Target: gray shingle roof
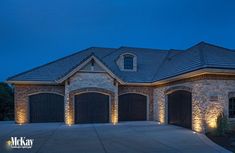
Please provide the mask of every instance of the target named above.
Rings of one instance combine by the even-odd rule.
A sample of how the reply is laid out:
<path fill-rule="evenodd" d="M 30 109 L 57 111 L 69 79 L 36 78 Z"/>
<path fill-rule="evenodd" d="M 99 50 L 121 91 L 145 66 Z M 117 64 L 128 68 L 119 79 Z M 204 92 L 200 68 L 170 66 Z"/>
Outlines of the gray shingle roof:
<path fill-rule="evenodd" d="M 63 58 L 55 61 L 30 70 L 9 78 L 7 81 L 47 81 L 54 82 L 59 79 L 62 78 L 88 58 L 92 53 L 99 59 L 118 77 L 125 82 L 134 83 L 143 83 L 154 82 L 189 72 L 200 69 L 205 68 L 218 68 L 235 69 L 235 52 L 231 50 L 206 43 L 202 42 L 188 49 L 183 51 L 173 50 L 168 50 L 148 49 L 140 48 L 122 47 L 117 49 L 111 48 L 103 48 L 93 47 L 73 54 Z M 120 55 L 127 52 L 135 54 L 137 57 L 138 63 L 138 68 L 136 72 L 121 71 L 115 62 Z"/>

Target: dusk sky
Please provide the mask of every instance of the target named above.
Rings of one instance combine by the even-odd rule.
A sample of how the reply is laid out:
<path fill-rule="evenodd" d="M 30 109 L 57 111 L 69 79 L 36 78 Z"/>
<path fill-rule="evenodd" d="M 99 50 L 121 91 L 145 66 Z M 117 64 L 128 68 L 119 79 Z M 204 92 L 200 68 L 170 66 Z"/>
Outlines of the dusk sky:
<path fill-rule="evenodd" d="M 204 41 L 235 50 L 235 0 L 136 0 L 59 0 L 41 0 L 37 1 L 27 0 L 0 0 L 0 77 L 0 81 L 5 81 L 8 77 L 73 53 L 80 50 L 93 46 L 104 47 L 111 47 L 116 48 L 122 46 L 165 49 L 186 49 L 199 42 Z"/>

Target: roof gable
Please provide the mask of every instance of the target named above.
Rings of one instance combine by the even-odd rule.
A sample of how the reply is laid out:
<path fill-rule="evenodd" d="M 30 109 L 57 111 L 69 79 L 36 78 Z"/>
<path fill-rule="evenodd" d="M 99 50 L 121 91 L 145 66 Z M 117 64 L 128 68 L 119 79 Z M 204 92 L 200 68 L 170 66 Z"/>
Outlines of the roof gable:
<path fill-rule="evenodd" d="M 43 65 L 30 70 L 16 75 L 9 78 L 6 80 L 10 83 L 25 82 L 40 82 L 38 81 L 45 83 L 56 83 L 56 80 L 58 80 L 63 77 L 72 70 L 79 65 L 85 61 L 87 57 L 93 53 L 98 57 L 101 58 L 111 53 L 111 52 L 115 50 L 111 48 L 95 48 L 91 47 L 93 48 L 88 48 L 84 50 L 75 53 L 52 62 Z"/>
<path fill-rule="evenodd" d="M 85 66 L 81 67 L 82 68 L 78 71 L 87 72 L 104 72 L 106 71 L 102 68 L 103 67 L 99 65 L 95 60 L 91 59 Z"/>
<path fill-rule="evenodd" d="M 123 81 L 118 77 L 107 67 L 106 66 L 101 60 L 96 57 L 94 53 L 93 53 L 87 57 L 86 60 L 85 60 L 72 70 L 63 77 L 58 80 L 56 80 L 56 82 L 61 83 L 63 82 L 70 77 L 79 71 L 87 67 L 89 64 L 90 63 L 94 61 L 95 64 L 96 62 L 97 69 L 101 70 L 107 73 L 113 78 L 120 82 L 121 83 L 123 83 Z"/>

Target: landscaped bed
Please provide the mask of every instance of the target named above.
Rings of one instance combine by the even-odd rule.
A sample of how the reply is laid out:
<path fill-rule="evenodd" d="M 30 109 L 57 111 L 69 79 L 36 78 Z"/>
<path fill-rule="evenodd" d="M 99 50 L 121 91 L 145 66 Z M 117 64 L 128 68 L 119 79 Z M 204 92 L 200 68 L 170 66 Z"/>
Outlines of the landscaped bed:
<path fill-rule="evenodd" d="M 219 136 L 212 133 L 208 133 L 206 134 L 208 138 L 209 138 L 214 142 L 223 147 L 233 152 L 235 152 L 235 130 L 231 130 L 227 132 L 222 136 Z"/>

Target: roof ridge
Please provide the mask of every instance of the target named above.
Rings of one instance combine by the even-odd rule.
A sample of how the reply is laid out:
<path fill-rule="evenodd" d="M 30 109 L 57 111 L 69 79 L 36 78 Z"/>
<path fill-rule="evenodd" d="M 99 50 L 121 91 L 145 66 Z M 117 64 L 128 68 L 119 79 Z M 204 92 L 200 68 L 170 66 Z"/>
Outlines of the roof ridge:
<path fill-rule="evenodd" d="M 217 45 L 206 42 L 202 42 L 206 45 L 211 46 L 218 48 L 223 49 L 227 51 L 234 52 L 232 49 L 227 48 Z"/>
<path fill-rule="evenodd" d="M 187 50 L 197 46 L 201 46 L 202 44 L 202 46 L 206 45 L 218 48 L 223 49 L 227 51 L 234 52 L 232 49 L 227 48 L 217 45 L 203 41 L 200 42 L 188 48 Z"/>
<path fill-rule="evenodd" d="M 145 49 L 151 51 L 149 50 L 154 51 L 168 51 L 171 49 L 162 49 L 152 48 L 148 48 L 136 47 L 122 46 L 117 49 L 120 49 L 125 48 L 138 49 Z"/>
<path fill-rule="evenodd" d="M 118 49 L 116 48 L 112 48 L 115 50 L 103 56 L 102 59 L 118 51 Z"/>

